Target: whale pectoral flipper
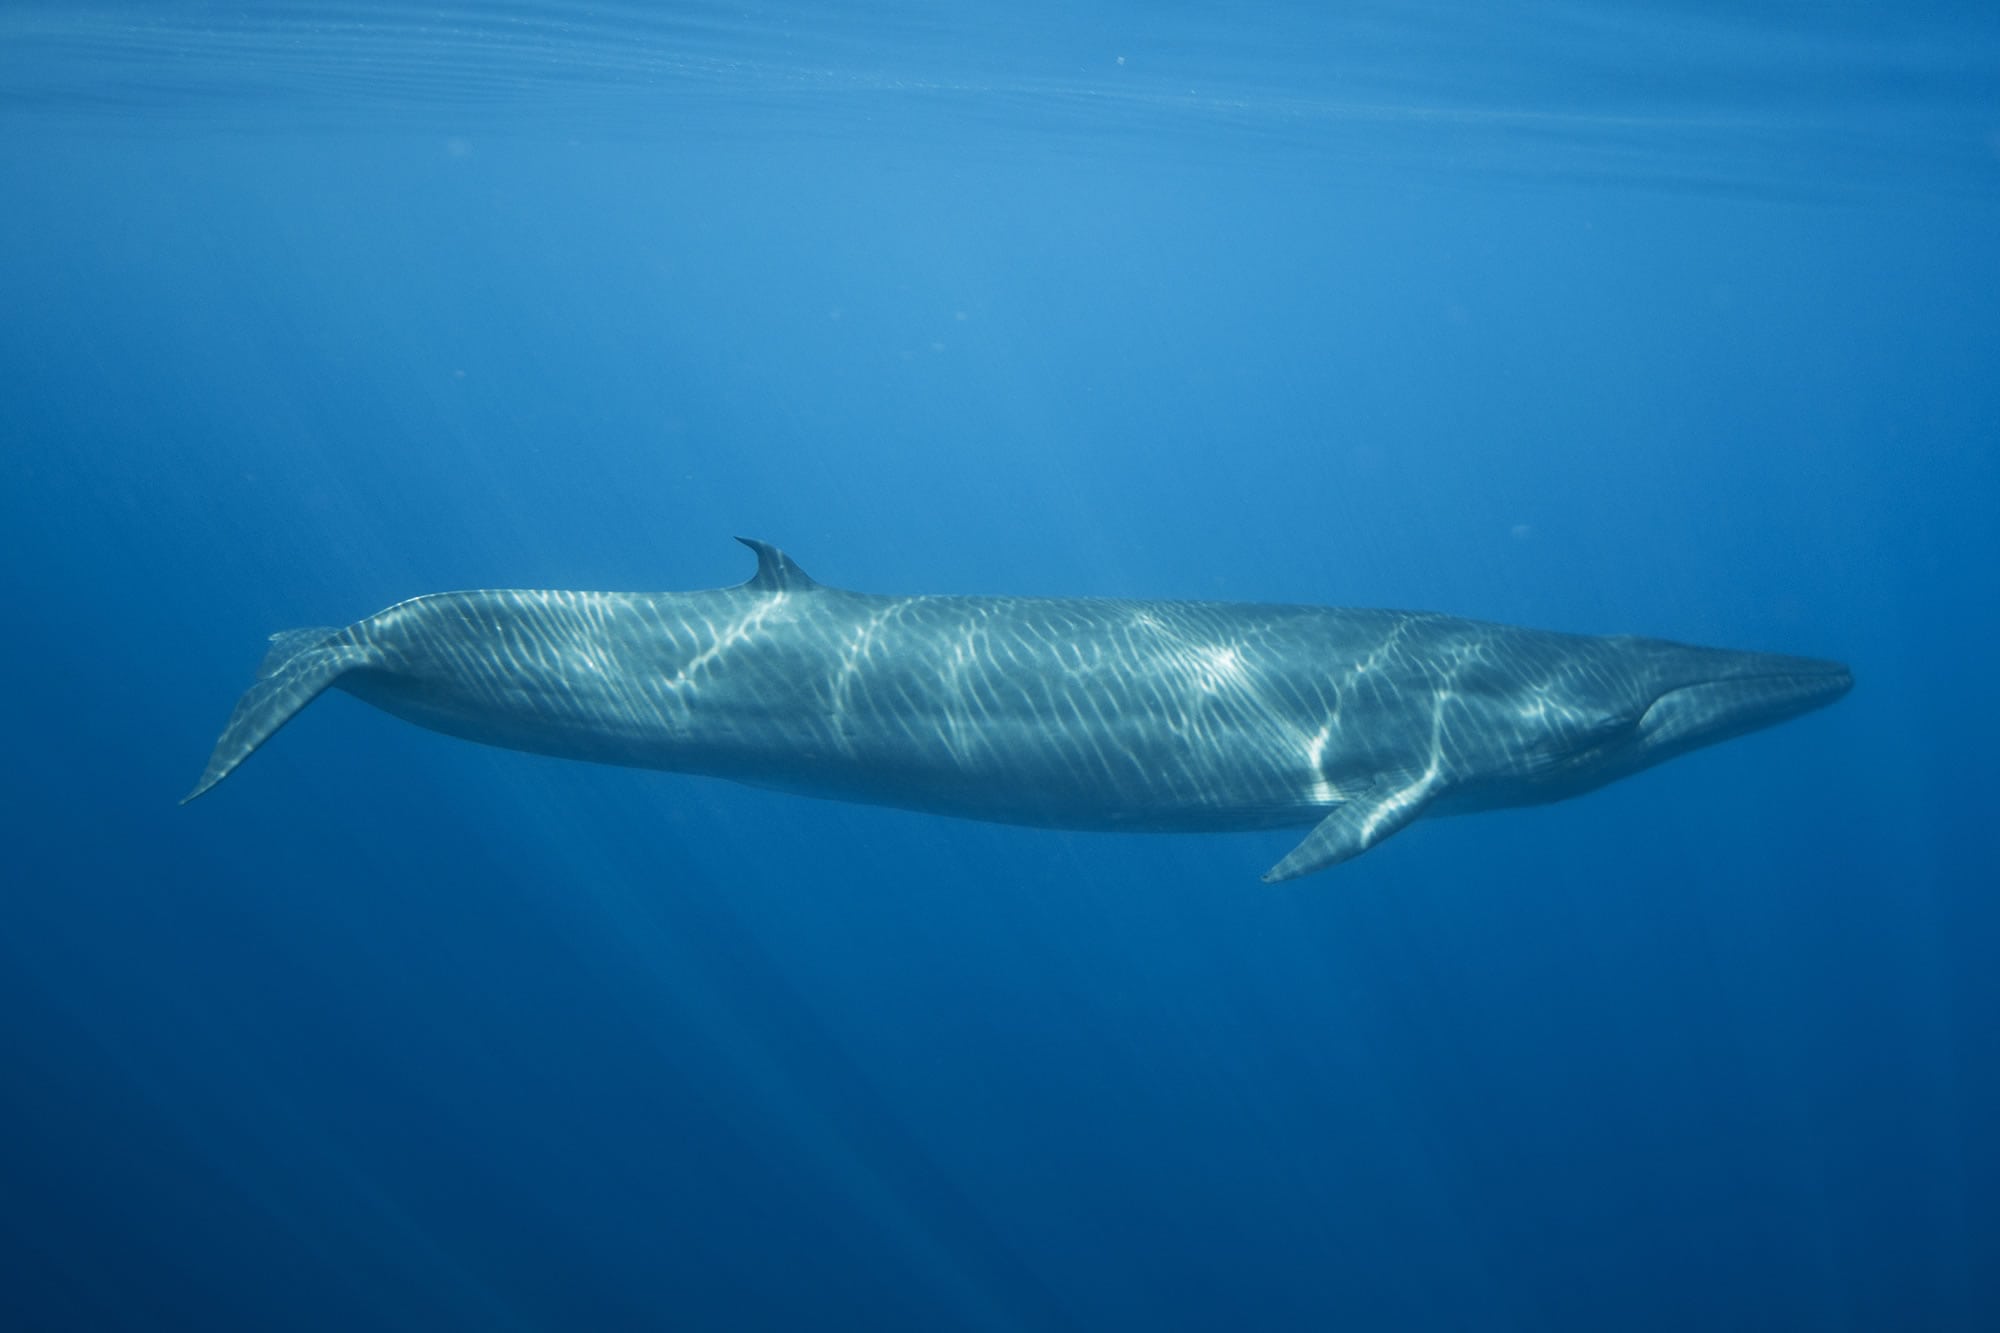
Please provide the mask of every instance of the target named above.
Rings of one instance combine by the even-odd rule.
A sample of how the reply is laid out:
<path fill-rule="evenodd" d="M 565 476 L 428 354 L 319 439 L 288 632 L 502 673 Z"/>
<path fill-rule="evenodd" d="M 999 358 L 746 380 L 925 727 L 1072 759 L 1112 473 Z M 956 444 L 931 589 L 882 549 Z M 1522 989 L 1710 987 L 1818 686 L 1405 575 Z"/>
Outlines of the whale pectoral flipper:
<path fill-rule="evenodd" d="M 1292 851 L 1261 877 L 1266 884 L 1298 878 L 1354 858 L 1405 827 L 1422 814 L 1433 794 L 1432 785 L 1420 778 L 1384 784 L 1348 799 L 1323 818 Z"/>
<path fill-rule="evenodd" d="M 281 631 L 271 636 L 271 647 L 260 666 L 256 681 L 240 698 L 213 751 L 201 779 L 181 803 L 186 804 L 211 789 L 355 662 L 353 656 L 329 643 L 343 631 L 329 627 Z"/>

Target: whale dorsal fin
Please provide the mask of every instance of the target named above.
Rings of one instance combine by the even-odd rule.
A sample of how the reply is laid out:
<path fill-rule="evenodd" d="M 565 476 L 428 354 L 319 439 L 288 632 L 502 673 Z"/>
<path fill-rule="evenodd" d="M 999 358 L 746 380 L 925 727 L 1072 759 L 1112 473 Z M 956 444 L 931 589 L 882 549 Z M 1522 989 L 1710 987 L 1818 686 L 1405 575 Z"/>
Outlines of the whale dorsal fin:
<path fill-rule="evenodd" d="M 805 591 L 819 586 L 794 561 L 775 546 L 750 538 L 738 537 L 737 540 L 754 551 L 758 560 L 758 570 L 742 587 L 766 591 Z"/>

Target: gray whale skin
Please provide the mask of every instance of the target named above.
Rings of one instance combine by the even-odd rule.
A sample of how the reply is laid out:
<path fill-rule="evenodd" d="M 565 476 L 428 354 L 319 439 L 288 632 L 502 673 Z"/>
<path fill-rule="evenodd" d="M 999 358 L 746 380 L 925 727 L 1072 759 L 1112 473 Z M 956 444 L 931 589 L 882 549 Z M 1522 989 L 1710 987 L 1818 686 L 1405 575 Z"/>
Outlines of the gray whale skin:
<path fill-rule="evenodd" d="M 329 685 L 418 725 L 489 745 L 589 761 L 710 775 L 802 794 L 1006 823 L 1094 830 L 1223 831 L 1311 825 L 1311 832 L 1263 878 L 1286 881 L 1352 859 L 1422 816 L 1543 803 L 1579 794 L 1688 751 L 1830 704 L 1852 685 L 1839 662 L 1696 647 L 1637 637 L 1582 637 L 1403 611 L 1166 601 L 862 594 L 818 584 L 775 547 L 741 538 L 757 553 L 757 574 L 736 588 L 688 592 L 471 591 L 415 597 L 347 627 L 280 632 L 187 801 L 207 792 Z"/>

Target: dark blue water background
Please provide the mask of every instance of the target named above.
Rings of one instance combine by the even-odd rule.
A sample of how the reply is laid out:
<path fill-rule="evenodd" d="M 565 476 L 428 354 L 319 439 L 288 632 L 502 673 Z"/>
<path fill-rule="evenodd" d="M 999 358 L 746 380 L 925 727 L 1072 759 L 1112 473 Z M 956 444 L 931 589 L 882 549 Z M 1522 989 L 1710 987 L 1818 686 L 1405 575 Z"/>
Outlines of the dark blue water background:
<path fill-rule="evenodd" d="M 1990 6 L 1459 4 L 1313 6 L 218 7 L 15 4 L 0 18 L 0 525 L 5 886 L 0 889 L 0 1255 L 9 1328 L 614 1329 L 1992 1328 L 2000 1293 L 1994 796 L 2000 369 L 2000 24 Z M 1002 829 L 474 748 L 328 696 L 200 805 L 175 808 L 274 629 L 352 620 L 413 593 L 472 586 L 703 588 L 748 575 L 735 533 L 782 543 L 819 579 L 866 590 L 1173 596 L 1424 607 L 1573 631 L 1633 632 L 1850 660 L 1860 684 L 1837 708 L 1554 808 L 1424 824 L 1339 871 L 1272 889 L 1256 879 L 1292 838 L 1095 836 Z"/>

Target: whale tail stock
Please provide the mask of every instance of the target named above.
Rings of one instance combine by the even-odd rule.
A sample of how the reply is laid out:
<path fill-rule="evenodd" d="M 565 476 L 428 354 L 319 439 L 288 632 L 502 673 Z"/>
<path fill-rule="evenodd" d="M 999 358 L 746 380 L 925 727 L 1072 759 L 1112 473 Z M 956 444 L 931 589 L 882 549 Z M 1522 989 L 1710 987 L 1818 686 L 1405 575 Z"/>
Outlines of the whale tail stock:
<path fill-rule="evenodd" d="M 271 646 L 259 668 L 255 682 L 239 699 L 196 786 L 180 801 L 181 805 L 198 798 L 226 777 L 252 753 L 356 662 L 332 641 L 343 632 L 333 626 L 283 631 L 271 636 Z"/>

